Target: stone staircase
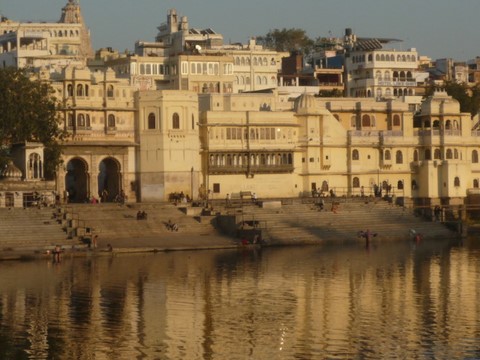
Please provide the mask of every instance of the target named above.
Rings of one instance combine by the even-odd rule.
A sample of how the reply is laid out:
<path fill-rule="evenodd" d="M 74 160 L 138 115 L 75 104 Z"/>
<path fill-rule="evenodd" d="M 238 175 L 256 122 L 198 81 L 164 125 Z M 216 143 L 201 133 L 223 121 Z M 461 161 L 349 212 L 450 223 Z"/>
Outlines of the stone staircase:
<path fill-rule="evenodd" d="M 397 206 L 382 200 L 373 198 L 366 201 L 359 198 L 340 199 L 337 213 L 331 212 L 331 199 L 326 201 L 324 210 L 320 211 L 314 203 L 304 203 L 299 199 L 275 209 L 268 209 L 248 204 L 241 209 L 229 211 L 236 216 L 236 224 L 255 221 L 262 230 L 262 237 L 273 244 L 278 244 L 334 242 L 345 242 L 360 241 L 357 235 L 360 230 L 369 230 L 378 234 L 377 240 L 395 240 L 410 239 L 410 228 L 422 234 L 424 238 L 444 238 L 457 236 L 443 224 L 432 222 L 416 216 L 409 210 L 403 207 Z"/>
<path fill-rule="evenodd" d="M 20 249 L 48 249 L 52 248 L 56 245 L 67 247 L 74 245 L 76 241 L 67 238 L 67 234 L 53 216 L 55 209 L 49 207 L 45 208 L 33 208 L 0 208 L 0 234 L 1 239 L 0 246 L 3 251 Z"/>
<path fill-rule="evenodd" d="M 72 204 L 67 206 L 64 210 L 69 218 L 73 218 L 73 226 L 69 226 L 67 231 L 72 232 L 72 236 L 79 238 L 90 233 L 98 234 L 103 239 L 132 239 L 150 237 L 159 237 L 167 234 L 170 236 L 177 235 L 166 228 L 165 224 L 170 220 L 179 225 L 179 230 L 178 234 L 193 233 L 206 236 L 218 234 L 211 222 L 201 222 L 196 218 L 192 216 L 187 216 L 185 212 L 180 208 L 170 203 L 144 203 L 121 205 L 110 203 L 103 204 Z M 138 210 L 147 212 L 147 219 L 143 220 L 137 220 L 137 214 Z"/>
<path fill-rule="evenodd" d="M 106 204 L 73 204 L 60 208 L 0 209 L 0 250 L 31 249 L 49 249 L 58 244 L 65 248 L 86 246 L 81 240 L 95 234 L 100 235 L 101 239 L 125 239 L 171 237 L 181 237 L 190 234 L 209 236 L 219 235 L 215 225 L 215 216 L 195 216 L 195 212 L 198 208 L 181 208 L 169 203 L 135 204 L 123 205 L 108 203 Z M 338 199 L 340 204 L 337 213 L 332 212 L 330 203 L 327 198 L 324 211 L 320 211 L 314 203 L 305 203 L 305 199 L 290 199 L 278 208 L 263 208 L 246 201 L 241 206 L 225 208 L 225 204 L 218 202 L 214 205 L 215 213 L 228 214 L 234 217 L 233 227 L 240 228 L 242 223 L 254 222 L 257 229 L 261 229 L 263 238 L 273 244 L 313 244 L 318 243 L 359 241 L 357 231 L 369 229 L 378 234 L 377 240 L 401 240 L 410 238 L 409 229 L 414 229 L 426 238 L 444 238 L 457 236 L 441 223 L 435 223 L 416 216 L 406 209 L 378 199 L 363 200 L 359 199 Z M 178 224 L 180 229 L 179 233 L 172 233 L 165 226 L 169 219 Z M 137 220 L 137 213 L 140 209 L 148 214 L 147 220 Z"/>

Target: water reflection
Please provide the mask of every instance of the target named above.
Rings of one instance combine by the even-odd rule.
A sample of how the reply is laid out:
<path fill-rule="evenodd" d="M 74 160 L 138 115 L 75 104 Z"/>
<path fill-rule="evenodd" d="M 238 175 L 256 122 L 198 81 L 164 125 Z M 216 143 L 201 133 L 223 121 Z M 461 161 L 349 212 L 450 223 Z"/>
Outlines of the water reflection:
<path fill-rule="evenodd" d="M 479 264 L 480 252 L 474 240 L 462 246 L 448 241 L 439 242 L 374 244 L 367 249 L 362 245 L 352 246 L 289 248 L 237 251 L 184 252 L 68 259 L 56 265 L 49 261 L 0 263 L 0 359 L 344 359 L 414 358 L 425 359 L 480 358 Z"/>

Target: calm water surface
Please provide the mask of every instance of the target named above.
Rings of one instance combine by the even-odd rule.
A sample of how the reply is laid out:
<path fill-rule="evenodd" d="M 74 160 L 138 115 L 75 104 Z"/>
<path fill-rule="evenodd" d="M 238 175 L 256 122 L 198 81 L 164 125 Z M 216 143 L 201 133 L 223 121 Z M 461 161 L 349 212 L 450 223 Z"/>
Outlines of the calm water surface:
<path fill-rule="evenodd" d="M 178 252 L 138 255 L 119 255 L 110 257 L 65 259 L 58 265 L 49 260 L 30 262 L 0 262 L 0 359 L 282 359 L 480 359 L 480 247 L 473 239 L 462 244 L 446 241 L 439 242 L 378 244 L 366 249 L 361 245 L 322 247 L 300 247 L 239 251 Z"/>

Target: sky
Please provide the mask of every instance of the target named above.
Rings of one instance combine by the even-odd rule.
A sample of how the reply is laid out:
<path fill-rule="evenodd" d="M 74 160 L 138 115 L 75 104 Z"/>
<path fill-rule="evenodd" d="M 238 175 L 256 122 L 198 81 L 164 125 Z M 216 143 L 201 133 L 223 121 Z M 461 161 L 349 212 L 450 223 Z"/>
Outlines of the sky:
<path fill-rule="evenodd" d="M 168 10 L 174 8 L 180 16 L 188 16 L 190 27 L 202 29 L 210 28 L 223 35 L 225 43 L 236 42 L 247 43 L 250 37 L 268 34 L 271 29 L 296 28 L 304 29 L 310 38 L 334 36 L 343 37 L 346 28 L 351 28 L 358 37 L 393 38 L 403 40 L 392 47 L 401 50 L 415 48 L 419 54 L 435 59 L 450 58 L 460 61 L 468 61 L 480 55 L 480 38 L 477 27 L 480 10 L 480 0 L 274 0 L 79 0 L 85 21 L 90 30 L 94 49 L 109 47 L 122 51 L 126 49 L 133 50 L 135 40 L 153 41 L 158 31 L 157 27 L 166 21 Z M 23 21 L 58 21 L 67 0 L 0 0 L 0 13 L 12 20 Z"/>

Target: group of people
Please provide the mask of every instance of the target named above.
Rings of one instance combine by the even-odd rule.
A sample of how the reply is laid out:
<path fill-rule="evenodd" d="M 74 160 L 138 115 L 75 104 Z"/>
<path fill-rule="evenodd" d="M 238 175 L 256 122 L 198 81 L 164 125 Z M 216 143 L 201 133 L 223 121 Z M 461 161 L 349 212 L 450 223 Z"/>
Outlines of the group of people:
<path fill-rule="evenodd" d="M 178 224 L 175 223 L 174 224 L 170 218 L 166 224 L 167 229 L 173 232 L 174 231 L 178 231 L 179 229 Z"/>

